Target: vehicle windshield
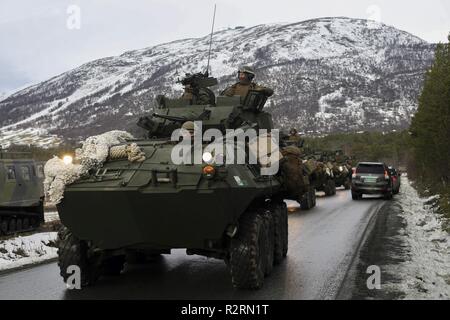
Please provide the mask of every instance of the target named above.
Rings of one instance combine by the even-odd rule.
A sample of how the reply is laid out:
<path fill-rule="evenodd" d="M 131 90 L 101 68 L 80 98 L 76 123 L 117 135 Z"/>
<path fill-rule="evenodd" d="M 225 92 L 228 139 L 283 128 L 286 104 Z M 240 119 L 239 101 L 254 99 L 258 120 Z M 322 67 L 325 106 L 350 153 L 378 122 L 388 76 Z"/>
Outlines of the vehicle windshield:
<path fill-rule="evenodd" d="M 356 170 L 356 173 L 360 173 L 364 174 L 365 173 L 380 174 L 384 174 L 384 166 L 379 164 L 359 164 Z"/>

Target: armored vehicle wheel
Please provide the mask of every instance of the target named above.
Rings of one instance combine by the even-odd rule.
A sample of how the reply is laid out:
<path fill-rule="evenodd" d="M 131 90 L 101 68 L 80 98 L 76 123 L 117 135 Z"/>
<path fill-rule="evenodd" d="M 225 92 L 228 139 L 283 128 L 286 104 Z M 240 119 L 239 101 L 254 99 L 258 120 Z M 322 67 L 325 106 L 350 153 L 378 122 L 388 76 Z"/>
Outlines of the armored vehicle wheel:
<path fill-rule="evenodd" d="M 274 261 L 274 246 L 275 238 L 274 221 L 273 212 L 267 212 L 267 210 L 264 214 L 264 219 L 265 219 L 267 235 L 268 243 L 267 259 L 265 271 L 265 275 L 267 276 L 273 271 Z"/>
<path fill-rule="evenodd" d="M 336 194 L 336 188 L 334 180 L 330 179 L 328 180 L 327 181 L 324 190 L 326 196 L 331 196 L 335 194 Z"/>
<path fill-rule="evenodd" d="M 335 180 L 330 180 L 332 195 L 336 195 L 336 185 Z"/>
<path fill-rule="evenodd" d="M 12 233 L 16 231 L 16 220 L 13 218 L 11 218 L 9 222 L 8 231 L 10 233 Z"/>
<path fill-rule="evenodd" d="M 35 228 L 39 227 L 39 223 L 35 218 L 31 218 L 30 222 L 32 227 Z"/>
<path fill-rule="evenodd" d="M 8 232 L 8 221 L 6 220 L 2 220 L 0 224 L 0 235 L 6 235 Z"/>
<path fill-rule="evenodd" d="M 251 212 L 243 214 L 240 220 L 238 234 L 236 238 L 232 239 L 230 250 L 230 268 L 233 286 L 237 288 L 248 289 L 258 289 L 262 287 L 264 282 L 264 274 L 266 269 L 268 246 L 266 224 L 262 216 Z"/>
<path fill-rule="evenodd" d="M 28 230 L 30 227 L 29 219 L 27 218 L 26 217 L 23 221 L 23 228 L 24 230 Z"/>
<path fill-rule="evenodd" d="M 16 222 L 16 230 L 19 232 L 23 230 L 23 226 L 22 221 L 21 219 L 17 219 Z"/>
<path fill-rule="evenodd" d="M 282 221 L 282 249 L 282 255 L 284 259 L 287 255 L 288 249 L 288 215 L 287 206 L 285 202 L 282 202 L 281 206 L 281 210 L 282 214 L 281 213 Z"/>
<path fill-rule="evenodd" d="M 104 275 L 111 276 L 119 276 L 122 271 L 124 267 L 125 261 L 126 261 L 125 256 L 113 256 L 115 257 L 110 257 L 102 261 L 102 270 Z"/>
<path fill-rule="evenodd" d="M 288 241 L 288 235 L 287 212 L 287 208 L 285 202 L 275 207 L 274 216 L 275 237 L 274 254 L 274 262 L 276 265 L 281 263 L 283 259 L 287 255 Z"/>
<path fill-rule="evenodd" d="M 309 191 L 304 194 L 303 194 L 300 202 L 300 206 L 302 210 L 308 210 L 312 208 L 313 207 L 312 198 L 310 192 L 311 191 Z"/>
<path fill-rule="evenodd" d="M 97 279 L 99 278 L 101 269 L 99 264 L 98 258 L 88 257 L 88 247 L 87 243 L 76 238 L 67 228 L 63 227 L 58 233 L 58 265 L 60 269 L 60 274 L 66 283 L 71 274 L 67 272 L 70 265 L 71 266 L 79 266 L 81 273 L 81 286 L 86 286 L 94 284 Z"/>

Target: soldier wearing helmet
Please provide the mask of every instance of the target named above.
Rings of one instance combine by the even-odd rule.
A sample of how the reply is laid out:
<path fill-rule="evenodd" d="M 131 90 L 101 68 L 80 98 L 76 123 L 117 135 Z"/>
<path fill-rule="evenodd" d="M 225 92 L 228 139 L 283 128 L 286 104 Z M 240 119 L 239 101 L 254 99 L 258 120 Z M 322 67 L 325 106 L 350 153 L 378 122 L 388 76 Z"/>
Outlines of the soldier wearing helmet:
<path fill-rule="evenodd" d="M 239 67 L 238 74 L 238 82 L 221 92 L 221 95 L 226 96 L 238 96 L 245 97 L 249 90 L 259 90 L 264 91 L 267 96 L 273 95 L 273 90 L 269 88 L 257 85 L 253 80 L 255 76 L 255 73 L 252 67 L 247 66 Z"/>
<path fill-rule="evenodd" d="M 195 126 L 194 122 L 190 121 L 187 121 L 183 123 L 182 128 L 183 129 L 187 130 L 187 131 L 190 135 L 192 138 L 194 135 Z"/>
<path fill-rule="evenodd" d="M 301 139 L 301 137 L 298 132 L 297 129 L 293 128 L 291 128 L 289 132 L 289 139 L 290 141 L 299 142 Z"/>

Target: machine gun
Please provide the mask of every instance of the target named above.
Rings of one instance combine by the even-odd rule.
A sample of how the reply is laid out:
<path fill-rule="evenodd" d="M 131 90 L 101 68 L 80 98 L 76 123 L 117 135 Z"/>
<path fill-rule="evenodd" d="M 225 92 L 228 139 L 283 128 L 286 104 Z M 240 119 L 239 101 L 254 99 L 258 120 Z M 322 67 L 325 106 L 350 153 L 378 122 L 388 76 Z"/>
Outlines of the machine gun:
<path fill-rule="evenodd" d="M 178 80 L 178 83 L 180 83 L 184 86 L 185 92 L 183 96 L 186 100 L 186 96 L 190 101 L 191 99 L 191 104 L 211 105 L 215 105 L 215 96 L 213 92 L 209 87 L 219 84 L 218 83 L 217 79 L 213 77 L 209 77 L 207 72 L 204 73 L 188 74 L 182 80 Z"/>
<path fill-rule="evenodd" d="M 193 88 L 194 89 L 203 88 L 207 88 L 218 84 L 218 83 L 217 79 L 213 77 L 209 77 L 207 72 L 204 73 L 186 74 L 186 77 L 181 80 L 177 82 L 180 83 L 184 86 L 189 86 Z"/>
<path fill-rule="evenodd" d="M 176 116 L 153 113 L 150 117 L 146 116 L 140 118 L 137 124 L 140 127 L 148 131 L 148 137 L 159 136 L 171 136 L 172 131 L 180 127 L 180 123 L 183 123 L 187 121 L 202 121 L 210 118 L 211 110 L 204 110 L 201 114 L 195 117 Z M 157 122 L 151 118 L 158 118 L 170 121 L 169 124 L 162 122 Z"/>

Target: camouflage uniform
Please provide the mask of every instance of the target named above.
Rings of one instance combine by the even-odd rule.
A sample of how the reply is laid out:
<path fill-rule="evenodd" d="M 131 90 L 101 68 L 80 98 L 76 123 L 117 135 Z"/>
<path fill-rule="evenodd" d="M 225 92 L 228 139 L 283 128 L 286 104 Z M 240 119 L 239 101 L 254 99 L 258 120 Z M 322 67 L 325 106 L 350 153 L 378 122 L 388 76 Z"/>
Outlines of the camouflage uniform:
<path fill-rule="evenodd" d="M 301 141 L 301 137 L 298 133 L 297 130 L 293 128 L 293 129 L 290 130 L 289 138 L 289 142 L 290 141 L 297 143 Z"/>
<path fill-rule="evenodd" d="M 239 68 L 238 74 L 243 73 L 247 75 L 247 80 L 245 81 L 240 80 L 240 81 L 222 91 L 221 94 L 223 96 L 238 96 L 245 97 L 250 90 L 255 90 L 264 91 L 267 96 L 273 96 L 274 91 L 271 89 L 257 84 L 251 81 L 255 75 L 253 69 L 247 66 Z"/>

